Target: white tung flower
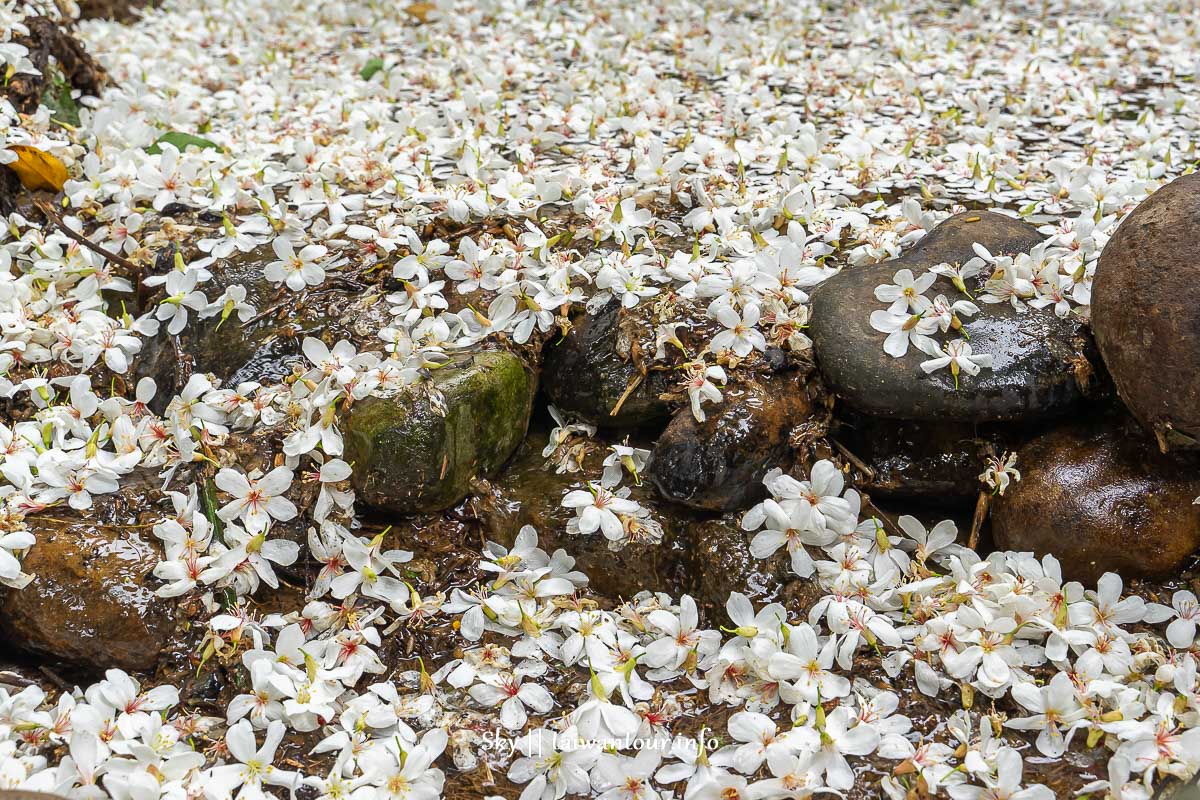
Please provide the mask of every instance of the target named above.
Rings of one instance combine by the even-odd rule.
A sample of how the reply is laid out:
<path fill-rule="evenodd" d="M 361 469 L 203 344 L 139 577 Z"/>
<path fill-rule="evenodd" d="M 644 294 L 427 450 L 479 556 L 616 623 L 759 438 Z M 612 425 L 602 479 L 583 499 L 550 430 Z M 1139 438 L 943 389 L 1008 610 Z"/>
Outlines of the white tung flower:
<path fill-rule="evenodd" d="M 948 343 L 944 350 L 928 343 L 924 343 L 924 352 L 935 357 L 921 363 L 922 370 L 928 374 L 948 367 L 954 379 L 955 389 L 959 387 L 959 373 L 964 372 L 972 376 L 978 375 L 982 367 L 991 368 L 993 361 L 992 354 L 973 354 L 971 346 L 965 339 L 957 339 Z"/>

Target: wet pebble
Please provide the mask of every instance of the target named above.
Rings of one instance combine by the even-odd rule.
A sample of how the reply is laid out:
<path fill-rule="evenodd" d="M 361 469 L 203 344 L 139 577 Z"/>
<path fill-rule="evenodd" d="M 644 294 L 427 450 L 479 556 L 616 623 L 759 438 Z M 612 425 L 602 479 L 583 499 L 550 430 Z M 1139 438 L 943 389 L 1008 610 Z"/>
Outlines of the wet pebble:
<path fill-rule="evenodd" d="M 722 402 L 707 408 L 705 421 L 697 422 L 689 406 L 679 409 L 653 447 L 647 475 L 663 498 L 697 509 L 719 511 L 743 508 L 764 494 L 762 478 L 770 468 L 790 466 L 793 453 L 791 434 L 811 424 L 814 434 L 824 431 L 827 413 L 826 394 L 818 376 L 790 370 L 772 374 L 753 376 L 724 388 Z"/>
<path fill-rule="evenodd" d="M 189 372 L 210 373 L 230 387 L 246 381 L 274 384 L 291 375 L 296 365 L 305 363 L 302 348 L 305 337 L 320 338 L 328 347 L 343 339 L 351 342 L 360 351 L 382 352 L 383 344 L 376 332 L 392 322 L 387 306 L 375 293 L 354 291 L 352 286 L 331 285 L 299 296 L 263 278 L 264 266 L 277 258 L 269 246 L 261 246 L 247 253 L 237 253 L 210 266 L 213 277 L 197 288 L 210 300 L 218 298 L 229 286 L 240 285 L 246 289 L 245 301 L 255 308 L 255 315 L 244 323 L 235 312 L 222 322 L 220 314 L 201 319 L 193 313 L 185 330 L 173 337 L 163 328 L 156 337 L 148 337 L 133 364 L 134 378 L 153 377 L 158 385 L 160 402 L 181 389 Z M 165 249 L 167 268 L 173 268 L 173 252 Z"/>
<path fill-rule="evenodd" d="M 560 340 L 550 340 L 544 351 L 543 381 L 547 395 L 558 408 L 593 424 L 609 427 L 637 427 L 667 418 L 669 406 L 658 396 L 670 387 L 671 377 L 663 371 L 652 371 L 642 376 L 638 364 L 646 362 L 653 353 L 642 354 L 638 350 L 639 322 L 614 301 L 597 312 L 575 318 L 573 331 Z M 636 381 L 635 388 L 627 392 Z"/>
<path fill-rule="evenodd" d="M 1022 438 L 1010 426 L 947 422 L 943 423 L 884 419 L 840 409 L 832 437 L 868 469 L 869 473 L 860 470 L 858 487 L 880 497 L 909 499 L 938 503 L 973 502 L 984 485 L 978 479 L 990 454 L 1001 454 Z"/>
<path fill-rule="evenodd" d="M 725 604 L 731 592 L 739 592 L 748 596 L 756 608 L 771 602 L 782 602 L 790 615 L 806 617 L 807 613 L 825 594 L 815 579 L 800 578 L 791 572 L 790 557 L 782 549 L 764 560 L 754 556 L 749 546 L 753 536 L 740 529 L 740 514 L 729 514 L 722 517 L 693 524 L 688 529 L 689 544 L 684 559 L 686 579 L 683 588 L 696 599 L 698 607 L 713 625 L 729 625 Z"/>

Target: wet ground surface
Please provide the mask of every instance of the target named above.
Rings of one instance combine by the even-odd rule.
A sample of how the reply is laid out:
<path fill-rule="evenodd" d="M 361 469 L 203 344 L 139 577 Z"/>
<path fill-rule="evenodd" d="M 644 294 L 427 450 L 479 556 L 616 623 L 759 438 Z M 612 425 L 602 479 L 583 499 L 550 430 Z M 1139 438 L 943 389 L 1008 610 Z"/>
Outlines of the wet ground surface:
<path fill-rule="evenodd" d="M 449 512 L 404 518 L 378 514 L 365 516 L 364 535 L 387 531 L 388 541 L 415 552 L 404 576 L 422 596 L 448 594 L 453 588 L 468 588 L 482 577 L 476 566 L 486 539 L 509 545 L 522 525 L 534 525 L 547 552 L 562 547 L 592 579 L 582 599 L 612 609 L 637 591 L 647 589 L 697 597 L 703 628 L 727 625 L 723 601 L 731 590 L 745 591 L 757 605 L 780 600 L 797 622 L 821 594 L 812 582 L 788 575 L 786 565 L 752 558 L 746 546 L 750 536 L 739 529 L 740 511 L 723 514 L 699 512 L 662 502 L 648 484 L 634 487 L 633 495 L 663 521 L 664 537 L 659 543 L 632 543 L 615 552 L 601 536 L 573 536 L 565 532 L 571 513 L 559 504 L 563 494 L 584 484 L 583 475 L 598 473 L 605 449 L 595 442 L 581 456 L 584 472 L 557 474 L 542 453 L 552 423 L 544 410 L 537 414 L 524 444 L 497 478 L 479 482 L 474 495 Z M 190 624 L 204 617 L 196 604 L 185 602 L 174 612 L 180 622 L 153 679 L 180 686 L 185 711 L 220 717 L 232 698 L 247 689 L 237 653 L 204 656 L 201 629 Z M 881 667 L 878 656 L 862 653 L 855 661 L 854 679 L 900 695 L 900 711 L 913 721 L 913 743 L 937 741 L 956 746 L 945 726 L 950 716 L 966 704 L 956 689 L 931 698 L 917 690 L 908 671 L 893 679 Z M 461 654 L 464 643 L 451 620 L 444 617 L 405 623 L 385 636 L 380 655 L 390 671 L 380 678 L 399 680 L 400 674 L 423 667 L 430 672 Z M 1106 777 L 1107 749 L 1075 746 L 1060 760 L 1040 756 L 1029 738 L 1008 729 L 1003 738 L 1025 754 L 1027 783 L 1039 782 L 1053 789 L 1058 797 L 1069 797 L 1089 781 Z M 523 788 L 504 777 L 513 752 L 503 747 L 479 749 L 479 761 L 465 769 L 448 768 L 444 797 L 475 798 L 491 793 L 514 799 Z M 36 682 L 53 695 L 100 677 L 91 670 L 12 652 L 0 660 L 0 681 L 16 687 Z M 705 693 L 680 684 L 680 704 L 658 709 L 663 719 L 672 721 L 674 732 L 725 731 L 727 717 L 737 709 L 710 703 Z M 291 568 L 279 590 L 261 592 L 252 602 L 252 614 L 288 613 L 302 607 L 316 568 Z M 320 736 L 291 734 L 285 742 L 277 763 L 324 775 L 333 760 L 308 754 Z M 878 780 L 893 773 L 898 762 L 875 756 L 853 761 L 859 779 L 847 798 L 879 797 Z M 1126 590 L 1154 602 L 1168 602 L 1172 591 L 1182 588 L 1200 589 L 1195 563 L 1171 581 L 1131 581 Z M 494 735 L 494 721 L 474 709 L 468 699 L 447 699 L 462 706 L 457 739 L 476 745 Z M 890 519 L 903 512 L 925 519 L 959 518 L 961 532 L 970 526 L 965 513 L 894 499 L 881 502 L 880 512 Z M 1000 720 L 1017 710 L 1008 699 L 994 705 L 980 694 L 971 706 Z M 552 692 L 566 692 L 579 677 L 552 670 L 542 681 Z M 630 443 L 649 446 L 657 430 L 645 430 L 629 435 Z M 986 528 L 981 546 L 989 546 Z"/>
<path fill-rule="evenodd" d="M 730 590 L 745 591 L 756 604 L 779 600 L 798 618 L 820 593 L 812 583 L 789 577 L 784 565 L 759 563 L 747 551 L 748 536 L 739 530 L 740 513 L 701 512 L 661 502 L 649 484 L 634 487 L 632 494 L 664 524 L 661 542 L 634 542 L 614 552 L 600 536 L 572 536 L 565 531 L 572 512 L 560 506 L 561 495 L 599 473 L 606 445 L 624 438 L 602 433 L 593 449 L 581 457 L 587 468 L 580 473 L 556 474 L 541 453 L 551 425 L 541 396 L 539 415 L 516 455 L 495 479 L 479 482 L 472 497 L 448 513 L 409 518 L 366 514 L 363 534 L 386 531 L 396 545 L 415 551 L 406 576 L 424 596 L 472 585 L 481 576 L 475 566 L 485 539 L 509 545 L 522 525 L 534 525 L 546 550 L 564 548 L 592 578 L 587 598 L 609 609 L 643 588 L 696 596 L 707 628 L 727 624 L 722 605 Z M 203 618 L 199 609 L 185 602 L 176 612 L 179 624 L 154 681 L 181 685 L 185 709 L 220 716 L 231 698 L 246 688 L 235 657 L 214 656 L 203 661 L 200 631 L 190 624 Z M 380 654 L 390 669 L 383 679 L 423 665 L 430 671 L 461 653 L 462 640 L 448 621 L 436 619 L 421 624 L 406 623 L 387 636 Z M 289 375 L 301 336 L 331 331 L 336 338 L 347 334 L 345 327 L 324 317 L 308 316 L 298 320 L 288 334 L 238 344 L 249 349 L 221 355 L 245 365 L 225 377 L 273 380 Z M 873 657 L 861 656 L 855 676 L 878 687 L 887 687 L 901 694 L 901 711 L 913 720 L 915 736 L 946 742 L 945 720 L 964 704 L 959 696 L 925 697 L 907 680 L 893 681 Z M 1045 783 L 1060 797 L 1072 796 L 1080 785 L 1105 775 L 1106 749 L 1071 749 L 1063 759 L 1046 759 L 1010 730 L 1005 737 L 1026 755 L 1026 781 Z M 54 694 L 98 678 L 94 671 L 17 654 L 0 654 L 0 682 L 37 682 Z M 505 780 L 506 759 L 497 756 L 470 770 L 449 769 L 445 797 L 477 798 L 489 793 L 515 798 L 522 788 Z M 1029 118 L 1015 134 L 1021 159 L 1090 146 L 1084 136 L 1066 134 L 1049 118 Z M 927 521 L 955 517 L 963 533 L 970 528 L 971 492 L 961 492 L 961 503 L 931 508 L 880 489 L 876 502 L 887 517 L 909 512 Z M 316 569 L 292 569 L 279 591 L 261 593 L 252 601 L 254 613 L 291 612 L 301 607 Z M 702 693 L 693 693 L 694 706 L 669 711 L 687 718 L 675 731 L 684 733 L 705 727 L 722 732 L 731 709 L 711 706 Z M 1005 203 L 967 184 L 933 198 L 932 207 L 1019 208 L 1018 200 Z M 1194 564 L 1174 579 L 1156 582 L 1132 582 L 1127 589 L 1155 602 L 1165 602 L 1176 588 L 1197 588 Z M 295 736 L 288 739 L 279 763 L 322 775 L 330 764 L 307 755 L 314 738 Z M 894 770 L 895 761 L 870 759 L 857 762 L 860 779 L 850 797 L 878 797 L 878 780 Z M 1167 85 L 1172 77 L 1163 73 L 1157 81 L 1122 92 L 1119 118 L 1134 120 L 1153 101 L 1152 85 Z M 891 203 L 925 188 L 916 180 L 879 189 L 864 182 L 863 192 Z M 665 420 L 630 436 L 631 444 L 650 448 Z M 662 234 L 655 243 L 664 250 L 691 249 L 690 239 Z M 807 105 L 803 86 L 772 86 L 799 107 Z M 262 296 L 255 305 L 285 319 L 293 310 Z M 946 459 L 953 473 L 978 460 L 976 453 L 956 461 L 951 443 Z M 465 707 L 462 729 L 486 733 L 489 724 L 481 715 L 474 723 Z M 565 216 L 544 226 L 549 233 L 567 229 L 574 222 Z M 550 675 L 545 684 L 563 690 L 565 677 Z M 444 237 L 451 243 L 471 232 L 462 228 Z M 762 173 L 755 180 L 770 182 L 776 177 Z M 991 546 L 986 526 L 981 546 Z M 1002 715 L 1013 708 L 1004 704 L 995 710 Z M 890 463 L 896 473 L 910 465 Z M 821 120 L 824 112 L 814 108 L 813 119 Z M 858 449 L 851 436 L 846 438 L 852 452 Z M 972 448 L 981 432 L 972 429 Z M 687 80 L 709 80 L 692 74 Z"/>

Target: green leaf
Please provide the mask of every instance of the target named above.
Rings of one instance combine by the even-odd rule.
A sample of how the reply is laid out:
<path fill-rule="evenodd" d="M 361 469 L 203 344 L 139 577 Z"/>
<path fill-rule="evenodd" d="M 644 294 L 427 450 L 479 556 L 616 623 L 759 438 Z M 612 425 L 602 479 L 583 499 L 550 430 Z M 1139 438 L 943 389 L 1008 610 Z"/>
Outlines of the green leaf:
<path fill-rule="evenodd" d="M 214 597 L 223 611 L 228 612 L 237 607 L 237 593 L 231 585 L 217 589 L 214 593 Z"/>
<path fill-rule="evenodd" d="M 208 139 L 182 132 L 170 131 L 159 137 L 154 144 L 146 148 L 146 152 L 153 155 L 161 152 L 161 144 L 166 143 L 171 144 L 181 151 L 190 145 L 203 149 L 222 149 L 218 144 Z"/>
<path fill-rule="evenodd" d="M 220 506 L 217 496 L 217 491 L 214 479 L 210 477 L 201 485 L 200 502 L 204 513 L 212 527 L 213 538 L 224 545 L 224 521 L 218 516 L 217 511 Z"/>
<path fill-rule="evenodd" d="M 52 121 L 62 123 L 69 127 L 78 127 L 80 123 L 79 108 L 72 96 L 72 87 L 59 70 L 54 70 L 50 76 L 50 82 L 44 91 L 40 102 L 50 109 Z"/>
<path fill-rule="evenodd" d="M 365 80 L 370 80 L 373 76 L 384 68 L 384 62 L 382 58 L 378 57 L 371 57 L 360 71 L 360 77 Z"/>

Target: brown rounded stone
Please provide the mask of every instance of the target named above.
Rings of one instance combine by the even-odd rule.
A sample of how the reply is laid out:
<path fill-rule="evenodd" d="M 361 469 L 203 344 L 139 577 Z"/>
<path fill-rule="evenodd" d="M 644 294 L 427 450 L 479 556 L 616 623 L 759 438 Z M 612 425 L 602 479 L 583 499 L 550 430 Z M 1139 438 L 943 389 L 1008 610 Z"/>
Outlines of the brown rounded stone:
<path fill-rule="evenodd" d="M 22 590 L 8 590 L 0 598 L 0 631 L 5 639 L 21 648 L 98 670 L 115 667 L 131 670 L 153 669 L 174 628 L 172 604 L 154 594 L 159 582 L 150 576 L 161 555 L 150 533 L 126 526 L 96 523 L 62 510 L 26 520 L 37 541 L 24 558 L 23 569 L 36 577 Z"/>
<path fill-rule="evenodd" d="M 1104 248 L 1094 278 L 1092 298 L 1092 324 L 1099 349 L 1123 401 L 1137 419 L 1154 434 L 1162 451 L 1200 448 L 1200 260 L 1196 256 L 1200 229 L 1200 173 L 1181 177 L 1160 188 L 1123 220 Z"/>
<path fill-rule="evenodd" d="M 1109 570 L 1127 577 L 1163 577 L 1171 575 L 1200 544 L 1200 507 L 1191 502 L 1200 494 L 1200 478 L 1195 468 L 1160 454 L 1130 419 L 1122 419 L 1114 423 L 1089 421 L 1061 428 L 1039 437 L 1019 450 L 1017 467 L 1024 477 L 1011 485 L 1004 497 L 994 497 L 991 516 L 993 536 L 998 548 L 1054 555 L 1060 561 L 1065 577 L 1091 582 Z"/>

